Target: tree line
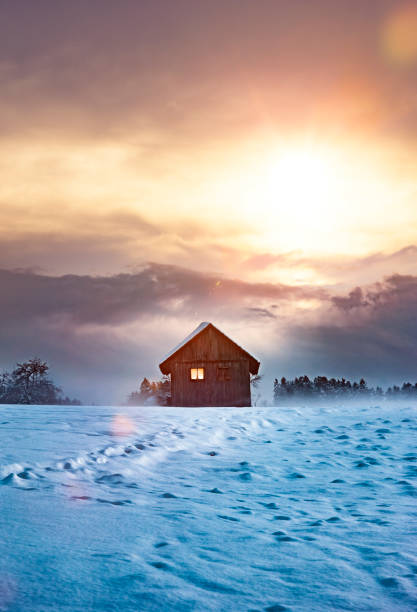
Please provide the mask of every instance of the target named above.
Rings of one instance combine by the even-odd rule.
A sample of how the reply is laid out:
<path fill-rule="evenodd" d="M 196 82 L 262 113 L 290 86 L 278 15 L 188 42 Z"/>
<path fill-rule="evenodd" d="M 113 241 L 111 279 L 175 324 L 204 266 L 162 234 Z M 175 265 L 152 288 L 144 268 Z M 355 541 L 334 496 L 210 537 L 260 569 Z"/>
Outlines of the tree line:
<path fill-rule="evenodd" d="M 275 377 L 273 388 L 273 397 L 275 405 L 293 400 L 306 399 L 318 400 L 321 399 L 354 399 L 369 398 L 406 399 L 417 398 L 417 383 L 413 384 L 409 382 L 405 382 L 400 386 L 395 385 L 384 390 L 381 386 L 369 387 L 364 378 L 353 382 L 344 378 L 328 378 L 325 376 L 317 376 L 311 380 L 306 374 L 292 379 L 287 379 L 284 377 L 279 380 Z"/>
<path fill-rule="evenodd" d="M 51 405 L 81 405 L 80 401 L 64 396 L 62 389 L 53 383 L 48 374 L 49 368 L 48 364 L 37 357 L 25 362 L 17 363 L 15 368 L 10 374 L 7 370 L 0 374 L 0 404 L 28 404 Z"/>
<path fill-rule="evenodd" d="M 169 376 L 163 376 L 162 379 L 155 381 L 151 381 L 145 377 L 140 384 L 139 391 L 134 391 L 127 397 L 127 405 L 133 406 L 156 405 L 162 406 L 169 405 L 171 394 L 171 384 Z"/>

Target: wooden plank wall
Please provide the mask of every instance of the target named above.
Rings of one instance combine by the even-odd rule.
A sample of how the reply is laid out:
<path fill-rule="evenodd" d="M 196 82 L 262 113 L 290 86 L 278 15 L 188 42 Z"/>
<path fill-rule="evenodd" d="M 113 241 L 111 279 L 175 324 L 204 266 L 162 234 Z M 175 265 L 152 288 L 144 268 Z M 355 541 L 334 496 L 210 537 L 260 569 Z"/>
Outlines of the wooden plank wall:
<path fill-rule="evenodd" d="M 182 349 L 177 355 L 173 357 L 170 364 L 171 376 L 172 404 L 182 406 L 251 406 L 250 386 L 249 361 L 233 344 L 209 328 L 203 332 Z M 190 377 L 190 367 L 205 367 L 205 380 L 192 381 Z M 228 373 L 231 380 L 218 380 L 218 369 L 219 365 L 229 368 Z"/>

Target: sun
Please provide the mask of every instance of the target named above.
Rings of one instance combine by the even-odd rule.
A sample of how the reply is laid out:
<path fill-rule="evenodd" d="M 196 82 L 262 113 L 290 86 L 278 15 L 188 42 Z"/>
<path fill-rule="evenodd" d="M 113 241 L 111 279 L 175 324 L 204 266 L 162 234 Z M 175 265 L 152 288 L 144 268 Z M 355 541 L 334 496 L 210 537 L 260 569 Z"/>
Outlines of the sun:
<path fill-rule="evenodd" d="M 379 151 L 372 148 L 360 147 L 355 143 L 340 141 L 322 142 L 283 142 L 273 143 L 269 141 L 258 146 L 252 145 L 242 151 L 236 151 L 233 162 L 222 165 L 200 203 L 211 224 L 218 226 L 220 218 L 239 230 L 228 235 L 228 246 L 233 239 L 238 248 L 248 248 L 261 253 L 277 253 L 298 251 L 318 254 L 341 253 L 365 254 L 381 242 L 381 235 L 386 236 L 386 222 L 381 211 L 392 208 L 392 199 L 401 197 L 389 167 L 379 156 Z M 398 225 L 401 219 L 397 217 L 394 221 Z"/>
<path fill-rule="evenodd" d="M 304 218 L 316 219 L 318 215 L 330 212 L 332 207 L 331 196 L 335 175 L 334 163 L 321 154 L 303 150 L 291 150 L 282 153 L 268 162 L 267 167 L 265 186 L 265 196 L 269 207 L 284 214 L 299 215 Z"/>
<path fill-rule="evenodd" d="M 256 248 L 285 249 L 312 249 L 319 251 L 334 250 L 340 246 L 339 242 L 345 226 L 350 221 L 347 217 L 352 207 L 347 201 L 351 202 L 351 189 L 349 185 L 350 170 L 341 153 L 336 150 L 329 150 L 310 147 L 292 147 L 273 152 L 263 158 L 263 168 L 256 180 L 257 190 L 250 193 L 253 213 L 253 202 L 256 201 L 256 215 L 262 227 L 262 236 Z"/>

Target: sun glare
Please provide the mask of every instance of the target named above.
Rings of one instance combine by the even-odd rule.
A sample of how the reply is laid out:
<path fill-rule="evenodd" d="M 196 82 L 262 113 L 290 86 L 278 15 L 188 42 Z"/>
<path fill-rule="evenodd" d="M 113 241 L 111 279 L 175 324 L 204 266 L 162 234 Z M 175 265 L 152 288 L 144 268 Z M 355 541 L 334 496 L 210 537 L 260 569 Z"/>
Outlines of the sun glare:
<path fill-rule="evenodd" d="M 329 195 L 333 172 L 330 162 L 319 156 L 303 151 L 289 151 L 270 163 L 267 174 L 266 190 L 272 206 L 284 205 L 296 208 L 300 214 L 316 214 L 318 209 L 322 209 Z"/>
<path fill-rule="evenodd" d="M 317 252 L 366 252 L 370 238 L 380 231 L 380 210 L 386 206 L 392 191 L 389 173 L 382 174 L 382 166 L 377 165 L 377 156 L 369 151 L 353 151 L 345 147 L 307 146 L 295 145 L 272 150 L 261 156 L 247 179 L 241 169 L 237 176 L 243 187 L 236 182 L 236 196 L 239 192 L 240 213 L 259 232 L 257 241 L 254 231 L 253 247 L 263 251 L 267 248 L 278 251 L 299 249 Z"/>
<path fill-rule="evenodd" d="M 340 180 L 340 174 L 336 162 L 323 154 L 312 151 L 293 149 L 272 157 L 266 164 L 266 173 L 263 190 L 261 194 L 262 206 L 271 218 L 281 225 L 286 227 L 289 234 L 294 235 L 294 231 L 302 240 L 307 240 L 306 234 L 313 232 L 322 231 L 324 227 L 330 232 L 337 218 L 337 184 Z"/>

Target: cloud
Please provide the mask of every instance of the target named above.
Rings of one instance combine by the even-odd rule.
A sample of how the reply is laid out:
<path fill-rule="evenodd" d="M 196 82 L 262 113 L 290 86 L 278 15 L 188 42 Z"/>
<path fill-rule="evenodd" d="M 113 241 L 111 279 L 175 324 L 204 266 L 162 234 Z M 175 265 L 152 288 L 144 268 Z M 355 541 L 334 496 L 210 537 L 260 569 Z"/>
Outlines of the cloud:
<path fill-rule="evenodd" d="M 351 291 L 347 297 L 341 296 L 336 296 L 332 298 L 333 303 L 339 308 L 343 310 L 348 311 L 353 308 L 357 308 L 368 305 L 368 302 L 364 298 L 362 289 L 359 287 L 357 287 Z"/>
<path fill-rule="evenodd" d="M 3 367 L 11 367 L 15 361 L 38 354 L 50 362 L 66 392 L 100 402 L 120 401 L 136 386 L 141 376 L 158 376 L 157 366 L 162 356 L 202 320 L 212 320 L 260 359 L 265 377 L 265 392 L 269 394 L 272 377 L 298 375 L 302 373 L 357 377 L 364 376 L 374 383 L 384 384 L 416 378 L 415 367 L 417 356 L 417 276 L 393 275 L 378 283 L 353 289 L 345 295 L 331 295 L 317 287 L 245 282 L 173 266 L 152 263 L 135 273 L 99 277 L 71 275 L 52 277 L 33 272 L 4 270 L 0 271 L 0 318 L 8 323 L 0 328 L 0 360 Z M 307 301 L 312 308 L 304 308 Z"/>
<path fill-rule="evenodd" d="M 245 268 L 259 276 L 268 277 L 286 272 L 294 277 L 299 276 L 318 278 L 334 291 L 338 287 L 345 291 L 355 283 L 370 284 L 383 277 L 399 273 L 403 275 L 411 274 L 415 271 L 417 256 L 417 246 L 412 244 L 392 252 L 377 252 L 361 256 L 335 255 L 326 257 L 315 255 L 308 256 L 304 253 L 299 251 L 275 254 L 266 252 L 250 256 L 243 263 Z M 342 298 L 342 302 L 347 298 Z"/>
<path fill-rule="evenodd" d="M 347 297 L 333 297 L 332 300 L 336 307 L 349 312 L 353 311 L 356 317 L 357 316 L 365 313 L 368 317 L 371 311 L 373 317 L 379 317 L 388 311 L 395 309 L 396 311 L 404 307 L 407 313 L 410 305 L 417 303 L 417 277 L 410 275 L 405 275 L 395 274 L 386 278 L 383 282 L 374 285 L 363 290 L 359 287 L 352 290 Z"/>
<path fill-rule="evenodd" d="M 332 300 L 333 308 L 314 325 L 295 324 L 291 330 L 293 341 L 293 351 L 288 364 L 290 371 L 315 373 L 320 372 L 337 376 L 343 375 L 353 377 L 364 376 L 374 383 L 384 384 L 401 382 L 407 379 L 417 381 L 416 363 L 417 356 L 417 276 L 396 274 L 368 287 L 353 289 L 346 297 L 334 296 Z"/>
<path fill-rule="evenodd" d="M 254 330 L 264 329 L 265 321 L 275 322 L 277 303 L 289 308 L 292 303 L 301 300 L 326 299 L 323 290 L 312 287 L 295 287 L 281 284 L 251 283 L 173 266 L 151 263 L 135 273 L 104 276 L 69 275 L 49 276 L 33 271 L 0 270 L 0 319 L 8 322 L 0 330 L 0 363 L 5 367 L 11 367 L 14 361 L 37 355 L 49 360 L 66 392 L 97 401 L 120 401 L 128 391 L 137 386 L 139 375 L 157 375 L 157 365 L 162 355 L 188 333 L 202 320 L 210 319 L 235 331 L 248 339 L 249 334 L 244 331 L 248 325 Z"/>
<path fill-rule="evenodd" d="M 247 313 L 251 316 L 255 315 L 268 318 L 275 319 L 277 315 L 272 312 L 269 309 L 256 307 L 251 307 L 247 308 Z M 273 308 L 274 304 L 270 307 Z"/>
<path fill-rule="evenodd" d="M 0 303 L 1 315 L 11 321 L 24 317 L 45 318 L 60 315 L 75 324 L 113 325 L 128 322 L 146 314 L 158 312 L 167 313 L 178 301 L 185 312 L 196 308 L 210 310 L 241 302 L 243 306 L 249 300 L 288 300 L 325 298 L 325 293 L 321 288 L 292 286 L 280 284 L 254 283 L 222 278 L 217 275 L 203 273 L 175 266 L 151 263 L 140 272 L 107 276 L 89 276 L 67 275 L 56 277 L 25 271 L 0 270 L 0 280 L 2 295 Z M 252 308 L 253 313 L 265 315 L 265 310 L 261 308 Z"/>
<path fill-rule="evenodd" d="M 350 0 L 318 0 L 313 4 L 305 4 L 302 10 L 291 0 L 271 0 L 209 3 L 177 0 L 174 11 L 169 0 L 160 0 L 154 3 L 127 1 L 116 8 L 109 2 L 72 2 L 63 7 L 50 0 L 26 6 L 24 20 L 18 6 L 10 2 L 3 8 L 0 35 L 5 50 L 0 68 L 2 79 L 2 132 L 23 132 L 29 128 L 36 134 L 45 130 L 109 136 L 137 133 L 151 129 L 168 131 L 185 143 L 190 134 L 198 131 L 200 137 L 213 137 L 213 124 L 218 127 L 217 136 L 255 122 L 282 127 L 298 119 L 298 125 L 325 122 L 340 130 L 340 125 L 376 125 L 384 129 L 396 129 L 394 118 L 399 96 L 404 99 L 413 87 L 412 72 L 388 70 L 386 59 L 379 49 L 378 34 L 393 5 L 392 0 L 375 0 L 362 5 L 352 12 Z M 402 121 L 405 105 L 401 102 L 399 114 Z M 31 102 L 31 113 L 25 112 L 28 98 Z"/>

